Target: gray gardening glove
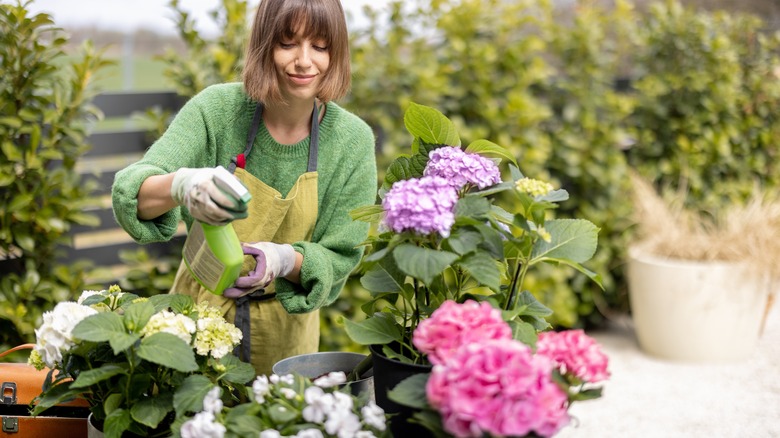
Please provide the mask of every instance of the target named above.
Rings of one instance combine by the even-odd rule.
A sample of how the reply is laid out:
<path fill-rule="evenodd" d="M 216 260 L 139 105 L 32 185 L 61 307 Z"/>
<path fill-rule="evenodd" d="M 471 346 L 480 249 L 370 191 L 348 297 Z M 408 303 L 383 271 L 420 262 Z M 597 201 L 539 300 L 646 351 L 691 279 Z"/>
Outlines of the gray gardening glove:
<path fill-rule="evenodd" d="M 224 291 L 223 296 L 230 298 L 237 298 L 266 287 L 277 278 L 289 275 L 295 267 L 296 253 L 293 247 L 288 244 L 278 244 L 267 242 L 258 242 L 256 243 L 243 243 L 242 247 L 245 255 L 251 255 L 255 257 L 257 264 L 254 270 L 249 272 L 246 276 L 239 277 L 233 286 Z"/>
<path fill-rule="evenodd" d="M 177 204 L 185 206 L 196 220 L 212 225 L 224 225 L 234 220 L 247 217 L 247 203 L 240 200 L 220 189 L 214 182 L 215 168 L 181 168 L 175 172 L 171 190 L 171 196 Z"/>

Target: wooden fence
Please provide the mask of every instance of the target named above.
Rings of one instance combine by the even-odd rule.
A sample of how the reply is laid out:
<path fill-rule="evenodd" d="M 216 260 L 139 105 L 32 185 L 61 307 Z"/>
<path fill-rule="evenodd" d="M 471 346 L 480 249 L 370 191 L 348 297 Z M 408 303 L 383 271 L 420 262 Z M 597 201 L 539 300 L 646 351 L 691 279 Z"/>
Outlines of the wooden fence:
<path fill-rule="evenodd" d="M 112 267 L 122 263 L 119 257 L 120 251 L 143 248 L 151 255 L 156 256 L 167 255 L 179 247 L 184 235 L 184 225 L 172 242 L 141 245 L 135 243 L 117 223 L 113 215 L 110 196 L 111 188 L 116 172 L 140 158 L 152 142 L 147 128 L 141 127 L 132 122 L 132 117 L 151 108 L 176 112 L 185 100 L 173 92 L 120 92 L 102 94 L 96 97 L 93 103 L 101 109 L 112 128 L 97 131 L 89 136 L 87 141 L 93 146 L 79 161 L 78 168 L 84 181 L 95 181 L 97 186 L 95 207 L 90 212 L 99 218 L 100 226 L 75 226 L 71 231 L 73 246 L 65 248 L 64 256 L 67 261 L 86 259 L 92 261 L 96 267 Z"/>

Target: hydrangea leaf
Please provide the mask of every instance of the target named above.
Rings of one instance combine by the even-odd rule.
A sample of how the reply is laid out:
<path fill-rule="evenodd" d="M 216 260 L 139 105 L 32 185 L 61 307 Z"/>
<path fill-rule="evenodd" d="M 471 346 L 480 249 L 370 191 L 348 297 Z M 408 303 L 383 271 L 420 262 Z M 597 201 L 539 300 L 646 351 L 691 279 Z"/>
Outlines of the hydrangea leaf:
<path fill-rule="evenodd" d="M 127 307 L 124 316 L 124 324 L 126 328 L 132 332 L 140 332 L 155 312 L 155 308 L 149 301 L 143 302 L 135 303 Z"/>
<path fill-rule="evenodd" d="M 126 373 L 127 368 L 116 364 L 107 363 L 100 367 L 100 368 L 88 370 L 81 372 L 71 386 L 73 388 L 85 388 L 97 383 L 108 379 L 119 374 Z"/>
<path fill-rule="evenodd" d="M 104 429 L 103 431 L 106 438 L 121 438 L 122 434 L 126 431 L 132 422 L 130 411 L 123 409 L 117 409 L 107 415 L 104 424 Z"/>
<path fill-rule="evenodd" d="M 373 294 L 377 293 L 396 292 L 402 290 L 405 278 L 405 274 L 401 272 L 391 258 L 384 258 L 364 275 L 360 280 L 361 285 Z"/>
<path fill-rule="evenodd" d="M 178 371 L 185 372 L 196 371 L 198 368 L 192 348 L 185 342 L 176 336 L 169 333 L 159 332 L 146 337 L 142 340 L 137 352 L 139 357 L 153 363 L 171 368 Z"/>
<path fill-rule="evenodd" d="M 445 242 L 452 250 L 458 254 L 463 255 L 476 250 L 478 246 L 482 241 L 482 235 L 477 231 L 464 228 L 459 228 L 454 230 Z"/>
<path fill-rule="evenodd" d="M 225 366 L 225 370 L 222 376 L 222 379 L 229 382 L 239 384 L 245 384 L 253 379 L 256 375 L 256 371 L 252 365 L 242 361 L 233 355 L 229 354 L 223 357 L 218 361 Z"/>
<path fill-rule="evenodd" d="M 401 271 L 412 277 L 422 280 L 426 285 L 430 285 L 437 276 L 441 274 L 444 270 L 459 258 L 459 255 L 446 251 L 442 251 L 418 247 L 412 244 L 403 244 L 395 248 L 393 255 L 396 262 Z"/>
<path fill-rule="evenodd" d="M 173 405 L 177 415 L 181 415 L 187 412 L 200 412 L 203 408 L 203 399 L 214 386 L 210 379 L 203 375 L 195 374 L 189 376 L 185 379 L 180 387 L 175 393 L 173 397 Z"/>
<path fill-rule="evenodd" d="M 426 386 L 431 373 L 416 374 L 406 378 L 400 382 L 388 392 L 388 398 L 402 406 L 406 406 L 418 409 L 424 409 L 428 407 L 426 391 Z"/>
<path fill-rule="evenodd" d="M 73 331 L 73 336 L 80 339 L 93 342 L 109 342 L 116 355 L 127 348 L 140 338 L 138 335 L 127 333 L 121 317 L 115 313 L 106 312 L 89 316 L 77 324 Z"/>
<path fill-rule="evenodd" d="M 452 122 L 438 110 L 434 108 L 414 103 L 411 102 L 404 115 L 404 124 L 409 133 L 425 142 L 429 144 L 443 144 L 453 146 L 460 146 L 461 142 L 456 128 Z"/>
<path fill-rule="evenodd" d="M 486 286 L 495 292 L 498 292 L 500 288 L 500 279 L 501 273 L 497 265 L 496 259 L 484 252 L 480 251 L 469 254 L 459 261 L 458 264 L 468 271 L 469 274 L 482 285 Z"/>
<path fill-rule="evenodd" d="M 385 344 L 395 341 L 402 341 L 402 335 L 399 330 L 396 322 L 390 313 L 378 312 L 359 322 L 354 322 L 348 319 L 344 318 L 345 329 L 349 337 L 355 342 L 362 345 Z"/>
<path fill-rule="evenodd" d="M 468 196 L 458 200 L 455 209 L 455 213 L 456 217 L 467 217 L 482 220 L 486 220 L 490 211 L 490 203 L 486 198 L 473 196 Z"/>
<path fill-rule="evenodd" d="M 592 257 L 596 249 L 599 228 L 589 221 L 580 219 L 557 219 L 544 222 L 544 228 L 551 236 L 551 241 L 538 240 L 534 245 L 531 256 L 531 263 L 535 263 L 541 259 L 554 260 L 563 259 L 578 263 L 583 263 Z"/>
<path fill-rule="evenodd" d="M 536 344 L 537 336 L 535 328 L 530 324 L 526 322 L 518 320 L 507 321 L 513 333 L 513 339 L 517 340 L 533 348 Z"/>
<path fill-rule="evenodd" d="M 503 147 L 486 139 L 479 139 L 469 144 L 469 145 L 464 151 L 468 153 L 475 153 L 481 155 L 492 155 L 507 159 L 517 166 L 517 161 L 510 151 Z"/>
<path fill-rule="evenodd" d="M 151 428 L 156 428 L 169 412 L 173 411 L 173 398 L 171 393 L 164 393 L 162 394 L 156 394 L 155 396 L 142 399 L 135 403 L 130 410 L 132 419 Z"/>

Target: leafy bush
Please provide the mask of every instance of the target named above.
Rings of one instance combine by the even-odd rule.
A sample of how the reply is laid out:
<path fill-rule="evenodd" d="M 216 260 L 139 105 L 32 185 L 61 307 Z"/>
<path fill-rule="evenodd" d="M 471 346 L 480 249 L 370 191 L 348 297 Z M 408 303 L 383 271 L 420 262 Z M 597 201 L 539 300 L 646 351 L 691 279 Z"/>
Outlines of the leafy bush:
<path fill-rule="evenodd" d="M 647 14 L 637 11 L 629 1 L 617 1 L 610 9 L 585 2 L 572 9 L 555 8 L 550 0 L 418 0 L 414 2 L 393 0 L 381 9 L 367 5 L 368 25 L 352 34 L 353 88 L 343 105 L 366 120 L 378 134 L 378 169 L 383 169 L 409 142 L 401 117 L 411 101 L 440 109 L 455 124 L 465 142 L 482 137 L 508 147 L 518 159 L 525 172 L 550 181 L 572 194 L 557 214 L 585 218 L 600 226 L 599 250 L 587 267 L 602 276 L 604 293 L 581 276 L 553 270 L 528 279 L 529 290 L 553 310 L 552 324 L 569 327 L 600 323 L 609 313 L 629 310 L 623 270 L 626 243 L 631 236 L 628 169 L 635 168 L 661 186 L 686 182 L 693 202 L 714 205 L 725 200 L 746 199 L 755 183 L 777 188 L 780 176 L 777 140 L 780 136 L 777 108 L 780 103 L 779 37 L 760 33 L 763 25 L 756 17 L 696 12 L 670 0 L 655 3 Z M 247 21 L 227 12 L 237 11 L 236 0 L 224 0 L 222 16 L 239 22 L 225 24 L 226 36 L 209 43 L 190 31 L 191 56 L 231 49 L 239 69 L 242 52 L 229 36 Z M 231 77 L 207 72 L 233 72 L 223 64 L 215 68 L 212 60 L 189 64 L 175 55 L 168 59 L 175 71 L 195 70 L 179 78 L 209 77 L 214 83 Z M 365 292 L 347 290 L 343 296 L 346 308 L 358 307 L 349 300 Z M 629 79 L 630 87 L 616 87 L 616 80 Z"/>
<path fill-rule="evenodd" d="M 62 49 L 67 39 L 46 14 L 30 15 L 26 8 L 29 2 L 0 5 L 0 93 L 0 201 L 4 207 L 0 213 L 0 252 L 4 273 L 0 282 L 0 345 L 16 344 L 34 339 L 33 331 L 43 312 L 52 308 L 54 303 L 72 298 L 72 291 L 83 290 L 84 273 L 89 264 L 65 264 L 57 260 L 59 246 L 67 243 L 67 233 L 73 224 L 90 224 L 97 220 L 82 211 L 89 202 L 90 187 L 83 184 L 75 169 L 76 161 L 87 149 L 85 134 L 88 122 L 99 117 L 99 113 L 89 102 L 94 95 L 92 82 L 96 74 L 109 63 L 87 43 L 83 48 L 81 56 L 75 59 L 65 58 Z"/>

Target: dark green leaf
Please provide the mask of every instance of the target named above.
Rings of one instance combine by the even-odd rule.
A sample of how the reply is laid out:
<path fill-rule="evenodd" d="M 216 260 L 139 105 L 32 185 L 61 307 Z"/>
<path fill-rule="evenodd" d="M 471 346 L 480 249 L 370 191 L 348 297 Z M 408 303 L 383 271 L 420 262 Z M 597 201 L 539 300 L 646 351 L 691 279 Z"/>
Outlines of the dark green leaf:
<path fill-rule="evenodd" d="M 423 409 L 428 407 L 426 391 L 426 387 L 430 374 L 428 373 L 416 374 L 406 378 L 399 383 L 388 392 L 388 398 L 398 404 L 418 409 Z"/>
<path fill-rule="evenodd" d="M 137 352 L 138 356 L 150 362 L 183 372 L 189 372 L 197 370 L 198 368 L 192 348 L 181 339 L 174 335 L 163 332 L 159 332 L 142 339 Z"/>
<path fill-rule="evenodd" d="M 397 265 L 406 274 L 421 280 L 427 285 L 431 284 L 435 277 L 439 275 L 458 258 L 458 255 L 447 251 L 439 251 L 420 247 L 410 244 L 402 244 L 395 248 L 393 255 Z"/>
<path fill-rule="evenodd" d="M 121 438 L 123 433 L 126 431 L 132 422 L 131 414 L 128 410 L 122 409 L 117 409 L 107 415 L 104 424 L 104 430 L 105 438 Z"/>
<path fill-rule="evenodd" d="M 449 119 L 436 109 L 411 102 L 404 115 L 404 123 L 407 129 L 414 137 L 418 137 L 424 142 L 430 144 L 441 144 L 453 146 L 460 146 L 461 142 L 454 125 Z"/>
<path fill-rule="evenodd" d="M 481 284 L 488 287 L 495 292 L 499 292 L 501 273 L 495 258 L 484 252 L 480 252 L 470 253 L 457 262 L 459 265 L 466 269 L 471 276 Z"/>
<path fill-rule="evenodd" d="M 173 396 L 169 392 L 148 397 L 137 402 L 131 407 L 131 417 L 137 422 L 152 428 L 156 428 L 169 412 L 173 411 Z"/>
<path fill-rule="evenodd" d="M 214 386 L 210 379 L 203 375 L 195 374 L 187 377 L 180 388 L 174 393 L 173 405 L 178 417 L 189 412 L 200 412 L 203 408 L 203 399 Z"/>
<path fill-rule="evenodd" d="M 119 374 L 122 374 L 126 372 L 126 368 L 116 364 L 106 363 L 101 366 L 100 368 L 88 370 L 81 372 L 77 378 L 72 384 L 72 388 L 85 388 L 97 383 L 108 379 Z"/>
<path fill-rule="evenodd" d="M 354 322 L 348 319 L 344 318 L 345 330 L 350 339 L 357 343 L 362 345 L 385 344 L 395 341 L 402 341 L 402 330 L 391 314 L 384 312 L 377 312 L 362 321 Z"/>
<path fill-rule="evenodd" d="M 361 285 L 373 294 L 377 293 L 394 292 L 402 290 L 405 279 L 405 274 L 401 272 L 392 257 L 386 257 L 379 262 L 360 279 Z"/>

